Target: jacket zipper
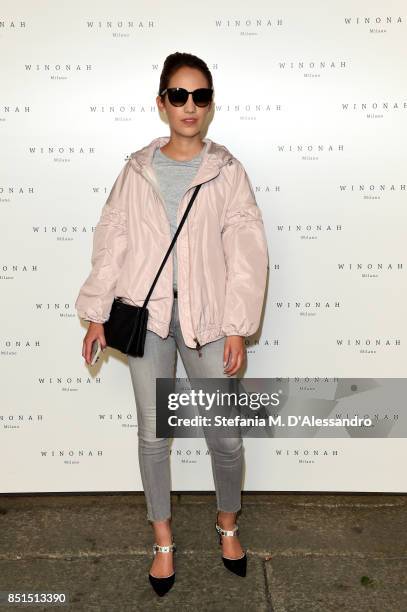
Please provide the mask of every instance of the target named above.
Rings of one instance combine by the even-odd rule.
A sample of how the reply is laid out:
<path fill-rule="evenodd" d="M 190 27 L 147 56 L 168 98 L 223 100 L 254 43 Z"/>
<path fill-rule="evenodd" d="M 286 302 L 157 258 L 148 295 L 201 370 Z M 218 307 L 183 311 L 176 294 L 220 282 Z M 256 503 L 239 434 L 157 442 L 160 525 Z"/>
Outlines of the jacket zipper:
<path fill-rule="evenodd" d="M 191 287 L 191 283 L 189 279 L 189 286 L 188 284 L 189 294 L 190 308 L 191 312 L 190 317 L 191 322 L 191 326 L 195 335 L 193 339 L 196 345 L 196 349 L 198 353 L 199 357 L 202 357 L 201 346 L 200 341 L 199 343 L 198 335 L 194 328 L 193 323 L 192 310 Z M 191 252 L 190 243 L 190 232 L 188 231 L 188 238 L 189 260 L 189 276 L 191 280 L 191 265 L 190 261 L 191 257 L 190 256 Z M 189 220 L 189 215 L 186 221 L 187 225 Z"/>
<path fill-rule="evenodd" d="M 140 173 L 150 184 L 158 197 L 164 212 L 165 219 L 167 220 L 168 226 L 168 234 L 171 239 L 171 231 L 170 224 L 168 220 L 168 215 L 164 199 L 159 188 L 158 184 L 152 179 L 148 173 L 148 168 L 143 167 Z M 173 298 L 170 312 L 172 312 L 172 308 L 174 297 Z M 173 247 L 176 248 L 176 243 Z"/>
<path fill-rule="evenodd" d="M 170 228 L 166 206 L 159 187 L 146 171 L 146 167 L 144 166 L 141 171 L 142 176 L 151 184 L 160 201 L 165 213 L 169 228 Z M 190 321 L 192 329 L 195 336 L 193 339 L 196 345 L 196 349 L 200 358 L 203 356 L 201 351 L 202 347 L 199 341 L 198 336 L 193 324 L 192 309 L 191 307 Z M 196 184 L 191 185 L 182 197 L 182 200 L 191 188 L 196 187 Z M 190 307 L 191 303 L 190 280 L 189 282 L 189 295 Z M 188 241 L 189 251 L 190 253 L 189 233 L 188 231 Z M 188 224 L 189 214 L 185 222 Z M 176 248 L 176 245 L 173 246 Z"/>

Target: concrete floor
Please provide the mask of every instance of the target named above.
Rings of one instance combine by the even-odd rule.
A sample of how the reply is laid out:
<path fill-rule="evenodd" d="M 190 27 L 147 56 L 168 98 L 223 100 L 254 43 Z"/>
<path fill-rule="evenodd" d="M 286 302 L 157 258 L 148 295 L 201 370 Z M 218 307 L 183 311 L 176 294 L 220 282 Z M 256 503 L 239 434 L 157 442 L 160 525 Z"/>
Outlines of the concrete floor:
<path fill-rule="evenodd" d="M 65 606 L 47 605 L 13 606 L 1 603 L 0 612 L 30 607 L 36 610 L 66 610 L 119 612 L 164 610 L 169 611 L 244 612 L 407 612 L 407 499 L 405 495 L 315 494 L 264 494 L 242 493 L 242 513 L 238 517 L 241 545 L 248 550 L 248 569 L 246 579 L 235 576 L 223 567 L 214 523 L 216 508 L 215 495 L 174 494 L 172 498 L 174 538 L 178 549 L 175 555 L 176 582 L 170 592 L 161 599 L 154 593 L 146 577 L 152 561 L 152 529 L 146 519 L 144 493 L 131 494 L 33 495 L 4 495 L 0 497 L 0 591 L 65 593 L 70 601 Z"/>

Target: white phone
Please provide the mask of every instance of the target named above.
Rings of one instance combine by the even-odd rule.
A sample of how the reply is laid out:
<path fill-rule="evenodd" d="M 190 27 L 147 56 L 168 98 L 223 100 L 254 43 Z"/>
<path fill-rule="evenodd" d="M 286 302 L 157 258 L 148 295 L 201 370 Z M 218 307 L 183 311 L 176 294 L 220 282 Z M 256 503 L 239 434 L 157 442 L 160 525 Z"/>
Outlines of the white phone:
<path fill-rule="evenodd" d="M 97 361 L 101 352 L 101 347 L 100 343 L 98 339 L 97 339 L 93 342 L 92 346 L 91 355 L 91 360 L 90 365 L 94 365 Z"/>

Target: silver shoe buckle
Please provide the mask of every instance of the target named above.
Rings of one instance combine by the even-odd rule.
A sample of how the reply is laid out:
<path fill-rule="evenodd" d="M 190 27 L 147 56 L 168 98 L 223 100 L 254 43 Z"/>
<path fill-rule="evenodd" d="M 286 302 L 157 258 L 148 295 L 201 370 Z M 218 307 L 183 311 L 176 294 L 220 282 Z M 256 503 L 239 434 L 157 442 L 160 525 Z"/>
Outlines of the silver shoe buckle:
<path fill-rule="evenodd" d="M 216 522 L 216 529 L 219 534 L 225 536 L 235 536 L 237 533 L 239 529 L 239 528 L 236 524 L 235 527 L 234 526 L 233 530 L 226 530 L 222 529 Z"/>
<path fill-rule="evenodd" d="M 153 549 L 154 555 L 158 552 L 162 552 L 166 553 L 171 552 L 176 550 L 176 546 L 174 543 L 170 545 L 162 546 L 161 546 L 156 543 L 153 544 Z"/>

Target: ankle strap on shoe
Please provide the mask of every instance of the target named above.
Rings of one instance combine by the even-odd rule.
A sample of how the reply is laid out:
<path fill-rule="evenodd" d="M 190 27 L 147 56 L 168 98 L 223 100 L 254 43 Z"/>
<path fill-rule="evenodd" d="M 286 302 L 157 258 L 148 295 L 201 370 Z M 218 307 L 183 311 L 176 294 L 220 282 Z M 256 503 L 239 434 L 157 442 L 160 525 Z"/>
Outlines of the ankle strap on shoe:
<path fill-rule="evenodd" d="M 235 536 L 240 528 L 236 524 L 232 530 L 226 530 L 222 529 L 216 522 L 216 524 L 215 526 L 218 533 L 224 536 Z"/>
<path fill-rule="evenodd" d="M 170 545 L 165 546 L 161 546 L 156 543 L 154 543 L 153 546 L 153 551 L 155 555 L 157 551 L 158 552 L 171 552 L 176 550 L 176 546 L 174 542 Z"/>

